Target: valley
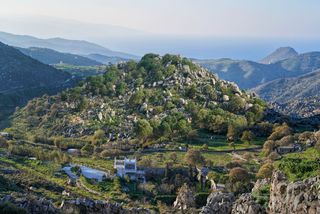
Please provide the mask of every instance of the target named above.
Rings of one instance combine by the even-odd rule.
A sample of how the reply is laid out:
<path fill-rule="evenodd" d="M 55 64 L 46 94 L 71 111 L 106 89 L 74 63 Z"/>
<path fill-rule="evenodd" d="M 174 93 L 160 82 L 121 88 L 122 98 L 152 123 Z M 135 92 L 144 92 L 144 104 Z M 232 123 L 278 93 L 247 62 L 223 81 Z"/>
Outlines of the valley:
<path fill-rule="evenodd" d="M 17 109 L 10 119 L 10 124 L 1 132 L 0 143 L 0 199 L 5 205 L 17 210 L 21 208 L 29 212 L 35 209 L 50 213 L 81 213 L 79 206 L 87 213 L 103 212 L 108 209 L 111 213 L 170 213 L 183 212 L 187 210 L 191 213 L 210 213 L 216 205 L 227 213 L 235 212 L 242 206 L 250 206 L 259 213 L 277 209 L 274 203 L 283 200 L 280 196 L 275 197 L 273 193 L 279 174 L 291 182 L 303 181 L 309 182 L 310 194 L 316 194 L 314 188 L 319 182 L 320 131 L 314 129 L 317 125 L 303 127 L 292 120 L 287 124 L 287 117 L 279 115 L 276 123 L 271 122 L 270 106 L 250 91 L 241 90 L 237 84 L 221 79 L 215 74 L 181 56 L 169 55 L 146 54 L 140 61 L 130 61 L 100 66 L 99 70 L 94 66 L 83 66 L 64 64 L 54 64 L 56 73 L 67 71 L 67 74 L 82 77 L 76 85 L 67 89 L 62 89 L 51 95 L 41 95 L 32 99 L 24 106 Z M 318 201 L 306 199 L 298 205 L 309 204 L 307 209 L 311 212 L 316 209 Z M 124 162 L 123 166 L 129 173 L 121 174 L 121 166 L 117 166 L 116 159 Z M 284 209 L 295 209 L 294 212 L 299 213 L 297 209 L 283 203 Z M 127 169 L 124 161 L 129 160 Z"/>

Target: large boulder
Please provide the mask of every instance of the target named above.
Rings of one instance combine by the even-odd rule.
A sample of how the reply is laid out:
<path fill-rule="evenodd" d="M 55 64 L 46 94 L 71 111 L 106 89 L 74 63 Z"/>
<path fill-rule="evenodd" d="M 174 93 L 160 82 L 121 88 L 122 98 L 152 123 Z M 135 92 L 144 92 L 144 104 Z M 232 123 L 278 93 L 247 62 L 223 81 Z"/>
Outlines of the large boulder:
<path fill-rule="evenodd" d="M 230 214 L 232 210 L 233 202 L 234 204 L 235 199 L 234 195 L 231 193 L 213 192 L 208 197 L 206 206 L 203 207 L 200 213 L 203 214 Z"/>
<path fill-rule="evenodd" d="M 273 214 L 278 213 L 303 214 L 320 214 L 320 176 L 292 183 L 289 183 L 284 173 L 280 171 L 277 171 L 273 174 L 271 186 L 271 191 L 269 203 L 268 212 Z"/>
<path fill-rule="evenodd" d="M 261 205 L 256 203 L 254 199 L 250 193 L 245 193 L 247 194 L 242 194 L 236 201 L 233 206 L 231 214 L 265 214 L 266 212 L 266 211 Z"/>

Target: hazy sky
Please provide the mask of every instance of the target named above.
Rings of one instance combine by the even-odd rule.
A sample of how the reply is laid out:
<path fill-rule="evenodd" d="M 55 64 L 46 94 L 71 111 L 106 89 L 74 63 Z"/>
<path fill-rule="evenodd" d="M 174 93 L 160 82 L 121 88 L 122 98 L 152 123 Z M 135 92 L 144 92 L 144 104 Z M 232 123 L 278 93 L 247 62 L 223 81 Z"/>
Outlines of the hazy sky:
<path fill-rule="evenodd" d="M 86 40 L 97 43 L 114 50 L 127 52 L 141 56 L 146 53 L 151 52 L 163 54 L 168 53 L 174 53 L 196 58 L 218 58 L 225 57 L 258 60 L 280 46 L 291 46 L 300 52 L 320 50 L 320 0 L 0 0 L 0 31 L 18 34 L 30 35 L 42 38 L 62 37 L 64 38 Z"/>
<path fill-rule="evenodd" d="M 320 36 L 320 0 L 0 0 L 0 16 L 9 19 L 18 16 L 42 16 L 57 17 L 61 19 L 70 19 L 89 23 L 115 25 L 126 27 L 139 30 L 150 33 L 160 34 L 177 35 L 225 36 L 240 37 L 273 37 L 306 38 L 314 38 Z"/>

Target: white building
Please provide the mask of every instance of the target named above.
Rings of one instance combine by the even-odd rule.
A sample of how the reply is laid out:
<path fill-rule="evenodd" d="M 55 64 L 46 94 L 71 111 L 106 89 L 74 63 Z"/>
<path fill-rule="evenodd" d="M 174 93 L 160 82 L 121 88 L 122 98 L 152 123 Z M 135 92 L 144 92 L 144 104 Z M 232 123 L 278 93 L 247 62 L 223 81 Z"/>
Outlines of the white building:
<path fill-rule="evenodd" d="M 123 178 L 126 176 L 127 176 L 132 180 L 140 181 L 145 182 L 145 172 L 142 170 L 138 170 L 137 163 L 136 159 L 130 159 L 126 158 L 122 159 L 119 160 L 115 158 L 114 163 L 114 170 L 115 168 L 117 172 L 117 176 Z"/>

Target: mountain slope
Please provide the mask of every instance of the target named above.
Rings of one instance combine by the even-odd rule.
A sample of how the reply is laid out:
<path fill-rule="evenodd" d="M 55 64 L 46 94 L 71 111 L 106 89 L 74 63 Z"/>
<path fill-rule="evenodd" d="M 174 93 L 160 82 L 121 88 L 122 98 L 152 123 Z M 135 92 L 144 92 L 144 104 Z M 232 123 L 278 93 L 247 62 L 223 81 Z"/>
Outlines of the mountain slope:
<path fill-rule="evenodd" d="M 0 43 L 0 110 L 2 114 L 0 119 L 4 119 L 17 106 L 25 104 L 31 98 L 42 95 L 46 93 L 53 94 L 72 85 L 71 75 L 65 72 L 59 71 L 48 65 L 43 64 L 38 61 L 23 54 L 18 50 L 2 43 Z"/>
<path fill-rule="evenodd" d="M 99 45 L 85 41 L 75 40 L 71 40 L 60 38 L 40 39 L 35 37 L 23 35 L 16 35 L 4 32 L 0 32 L 0 41 L 9 45 L 23 48 L 36 47 L 47 48 L 55 50 L 61 52 L 76 54 L 80 55 L 97 54 L 101 54 L 109 56 L 124 57 L 122 58 L 136 59 L 140 57 L 124 53 L 113 51 Z"/>
<path fill-rule="evenodd" d="M 29 48 L 16 48 L 19 50 L 24 54 L 33 58 L 45 64 L 51 64 L 49 65 L 58 64 L 65 64 L 79 66 L 89 66 L 100 65 L 102 64 L 94 60 L 81 56 L 67 53 L 63 53 L 55 51 L 50 49 L 44 48 L 31 47 Z"/>
<path fill-rule="evenodd" d="M 226 80 L 235 82 L 242 88 L 246 89 L 251 88 L 263 83 L 279 78 L 283 77 L 288 71 L 278 65 L 273 64 L 267 65 L 251 61 L 242 60 L 222 59 L 216 60 L 196 60 L 195 62 L 215 73 L 219 75 L 219 77 Z"/>
<path fill-rule="evenodd" d="M 81 137 L 93 135 L 98 130 L 104 130 L 106 140 L 117 141 L 125 141 L 133 139 L 140 139 L 140 143 L 144 143 L 149 139 L 156 141 L 170 140 L 187 136 L 192 129 L 205 129 L 217 133 L 226 133 L 229 125 L 241 128 L 245 128 L 257 122 L 262 118 L 264 110 L 264 104 L 259 100 L 240 90 L 237 85 L 218 79 L 215 75 L 183 58 L 176 56 L 166 55 L 162 57 L 152 54 L 148 54 L 138 63 L 130 62 L 109 67 L 106 73 L 102 76 L 90 77 L 84 84 L 71 90 L 66 91 L 56 96 L 39 98 L 29 102 L 27 106 L 15 114 L 12 127 L 13 133 L 20 133 L 26 130 L 34 134 L 44 134 L 48 136 L 63 135 L 67 137 Z"/>
<path fill-rule="evenodd" d="M 252 90 L 256 93 L 263 99 L 273 104 L 279 111 L 284 113 L 289 114 L 296 116 L 313 116 L 320 113 L 320 70 L 315 71 L 298 77 L 281 79 L 275 80 L 262 85 L 257 87 Z"/>
<path fill-rule="evenodd" d="M 274 63 L 287 59 L 298 56 L 298 54 L 293 48 L 289 47 L 280 47 L 269 55 L 264 58 L 260 61 L 260 63 L 265 64 L 270 64 Z"/>
<path fill-rule="evenodd" d="M 284 69 L 290 72 L 292 72 L 298 74 L 303 74 L 314 71 L 320 68 L 320 52 L 307 52 L 309 53 L 304 53 L 279 62 L 275 63 L 277 66 L 281 66 Z"/>

